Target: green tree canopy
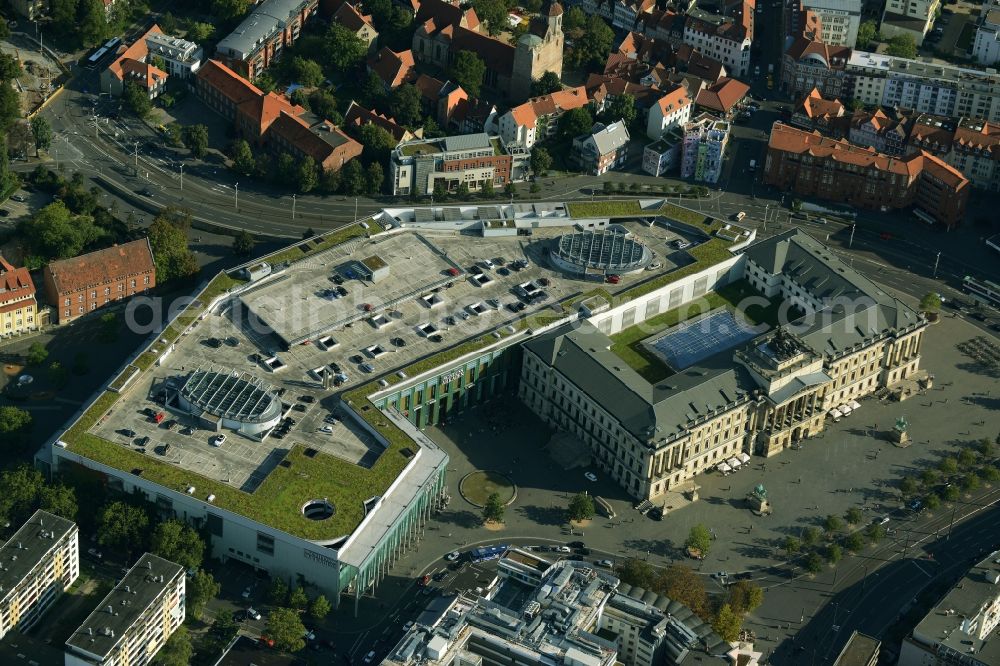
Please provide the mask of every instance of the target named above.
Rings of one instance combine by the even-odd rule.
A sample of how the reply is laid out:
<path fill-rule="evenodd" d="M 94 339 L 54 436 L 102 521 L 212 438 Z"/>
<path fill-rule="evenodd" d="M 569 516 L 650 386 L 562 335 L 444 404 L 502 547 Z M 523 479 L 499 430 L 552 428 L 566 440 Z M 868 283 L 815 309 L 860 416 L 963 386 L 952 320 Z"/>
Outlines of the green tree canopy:
<path fill-rule="evenodd" d="M 1 406 L 0 411 L 0 442 L 16 450 L 23 449 L 28 442 L 28 437 L 33 421 L 30 412 L 14 406 Z"/>
<path fill-rule="evenodd" d="M 823 567 L 823 561 L 820 555 L 814 551 L 809 553 L 806 558 L 805 565 L 806 570 L 814 574 L 819 573 Z"/>
<path fill-rule="evenodd" d="M 561 79 L 557 73 L 552 71 L 546 71 L 540 78 L 532 82 L 531 89 L 531 96 L 536 96 L 547 95 L 562 89 Z"/>
<path fill-rule="evenodd" d="M 353 196 L 360 195 L 364 193 L 367 186 L 367 179 L 363 168 L 359 160 L 353 159 L 346 163 L 340 172 L 340 189 L 342 193 Z"/>
<path fill-rule="evenodd" d="M 332 606 L 325 596 L 321 594 L 312 601 L 309 608 L 309 613 L 312 618 L 317 621 L 323 621 L 332 610 Z"/>
<path fill-rule="evenodd" d="M 807 546 L 813 546 L 818 543 L 821 535 L 820 531 L 815 527 L 810 526 L 804 529 L 802 533 L 802 543 Z"/>
<path fill-rule="evenodd" d="M 685 543 L 686 547 L 699 550 L 703 557 L 708 554 L 711 547 L 711 535 L 707 527 L 702 524 L 697 524 L 690 529 L 688 537 Z"/>
<path fill-rule="evenodd" d="M 53 136 L 51 126 L 46 118 L 40 115 L 36 115 L 31 121 L 31 130 L 34 138 L 37 157 L 39 150 L 48 150 L 51 145 Z"/>
<path fill-rule="evenodd" d="M 877 31 L 877 27 L 875 21 L 869 20 L 861 23 L 858 30 L 856 42 L 856 48 L 863 49 L 874 40 Z"/>
<path fill-rule="evenodd" d="M 231 19 L 243 16 L 247 13 L 251 4 L 251 0 L 212 0 L 211 5 L 211 10 L 213 14 L 222 19 Z"/>
<path fill-rule="evenodd" d="M 338 73 L 346 73 L 354 70 L 362 64 L 368 52 L 368 44 L 362 40 L 353 32 L 339 23 L 332 23 L 326 34 L 327 50 L 327 65 Z"/>
<path fill-rule="evenodd" d="M 530 160 L 531 168 L 534 173 L 542 176 L 546 175 L 551 166 L 553 161 L 551 156 L 548 151 L 543 147 L 537 145 L 532 148 Z"/>
<path fill-rule="evenodd" d="M 138 117 L 143 119 L 148 118 L 152 110 L 152 104 L 146 91 L 136 83 L 130 81 L 125 84 L 122 97 L 125 107 Z"/>
<path fill-rule="evenodd" d="M 275 577 L 270 584 L 268 591 L 268 599 L 271 604 L 276 605 L 282 605 L 286 603 L 289 591 L 287 582 L 283 578 Z"/>
<path fill-rule="evenodd" d="M 208 571 L 199 570 L 186 582 L 186 601 L 190 614 L 196 619 L 200 619 L 204 608 L 207 603 L 218 595 L 221 590 L 221 586 Z"/>
<path fill-rule="evenodd" d="M 594 500 L 588 493 L 577 493 L 570 501 L 568 509 L 570 520 L 577 521 L 588 520 L 594 517 L 595 511 Z"/>
<path fill-rule="evenodd" d="M 161 211 L 148 229 L 148 235 L 156 266 L 158 283 L 190 276 L 198 272 L 198 266 L 194 256 L 188 247 L 187 230 L 190 226 L 190 214 L 171 206 Z"/>
<path fill-rule="evenodd" d="M 306 631 L 298 612 L 292 609 L 279 607 L 272 609 L 268 617 L 266 631 L 267 635 L 273 640 L 277 649 L 289 652 L 297 652 L 305 647 L 304 635 Z"/>
<path fill-rule="evenodd" d="M 295 587 L 291 592 L 288 599 L 288 602 L 291 607 L 297 610 L 303 610 L 308 606 L 309 601 L 304 589 L 301 587 Z"/>
<path fill-rule="evenodd" d="M 719 611 L 713 619 L 712 626 L 715 631 L 724 641 L 731 642 L 737 641 L 742 627 L 742 620 L 739 614 L 732 609 L 729 604 L 723 604 Z"/>
<path fill-rule="evenodd" d="M 182 131 L 182 139 L 184 144 L 196 158 L 202 158 L 207 154 L 209 142 L 208 128 L 205 124 L 185 125 Z"/>
<path fill-rule="evenodd" d="M 483 517 L 487 522 L 500 523 L 504 523 L 505 506 L 498 493 L 492 493 L 487 499 L 486 503 L 483 509 Z"/>
<path fill-rule="evenodd" d="M 481 21 L 486 24 L 489 35 L 496 36 L 502 32 L 509 29 L 507 4 L 502 0 L 473 0 L 471 4 L 475 10 L 476 14 Z"/>
<path fill-rule="evenodd" d="M 586 107 L 579 107 L 568 111 L 562 114 L 558 121 L 557 132 L 560 139 L 564 141 L 571 141 L 576 137 L 589 132 L 594 124 L 593 117 L 590 112 Z"/>
<path fill-rule="evenodd" d="M 857 507 L 852 507 L 846 512 L 845 517 L 848 523 L 852 525 L 857 525 L 861 522 L 863 518 L 863 514 L 861 510 Z"/>
<path fill-rule="evenodd" d="M 110 32 L 104 3 L 100 0 L 81 0 L 78 6 L 78 35 L 83 45 L 88 48 L 96 46 L 108 38 Z"/>
<path fill-rule="evenodd" d="M 860 552 L 864 547 L 865 543 L 863 535 L 859 532 L 853 532 L 844 539 L 844 544 L 850 552 L 855 553 Z"/>
<path fill-rule="evenodd" d="M 457 83 L 473 98 L 478 98 L 485 78 L 486 67 L 485 63 L 480 56 L 471 51 L 461 50 L 457 54 L 449 71 L 450 78 Z"/>
<path fill-rule="evenodd" d="M 214 25 L 204 22 L 192 21 L 188 23 L 186 36 L 191 42 L 200 43 L 210 40 L 215 31 Z"/>
<path fill-rule="evenodd" d="M 418 89 L 413 84 L 404 84 L 399 86 L 391 92 L 389 105 L 391 114 L 398 123 L 410 128 L 419 127 L 422 121 L 422 98 Z"/>
<path fill-rule="evenodd" d="M 708 619 L 708 598 L 701 576 L 688 567 L 678 564 L 674 564 L 658 575 L 654 590 L 670 598 L 686 605 L 696 614 L 704 619 Z"/>
<path fill-rule="evenodd" d="M 586 26 L 587 20 L 587 14 L 578 6 L 572 6 L 564 13 L 563 24 L 564 31 L 568 33 L 581 30 Z"/>
<path fill-rule="evenodd" d="M 152 535 L 150 549 L 153 553 L 178 564 L 187 569 L 196 569 L 201 566 L 206 544 L 195 529 L 176 519 L 172 519 L 157 524 Z"/>
<path fill-rule="evenodd" d="M 254 251 L 255 241 L 254 236 L 245 230 L 240 230 L 234 237 L 232 246 L 234 253 L 240 256 L 249 256 Z"/>
<path fill-rule="evenodd" d="M 317 166 L 314 159 L 310 156 L 307 156 L 299 162 L 296 174 L 296 185 L 299 192 L 303 193 L 307 193 L 313 190 L 318 184 L 318 180 Z"/>
<path fill-rule="evenodd" d="M 827 561 L 833 564 L 839 563 L 843 556 L 843 551 L 841 546 L 835 543 L 828 545 L 825 554 Z"/>
<path fill-rule="evenodd" d="M 17 58 L 13 55 L 5 53 L 0 53 L 0 80 L 9 81 L 19 77 L 23 75 L 23 71 Z"/>
<path fill-rule="evenodd" d="M 325 119 L 333 119 L 335 115 L 338 115 L 336 98 L 329 92 L 325 90 L 315 90 L 308 96 L 309 108 L 318 116 Z"/>
<path fill-rule="evenodd" d="M 830 514 L 824 519 L 824 528 L 827 532 L 832 533 L 839 531 L 844 527 L 844 521 L 838 516 Z"/>
<path fill-rule="evenodd" d="M 256 169 L 256 160 L 249 144 L 245 139 L 237 139 L 233 144 L 232 148 L 233 160 L 233 169 L 241 175 L 248 176 L 254 173 Z"/>
<path fill-rule="evenodd" d="M 931 313 L 936 313 L 940 310 L 942 303 L 940 294 L 933 292 L 929 292 L 923 296 L 919 304 L 919 307 L 922 312 Z"/>
<path fill-rule="evenodd" d="M 940 460 L 938 464 L 938 468 L 944 475 L 951 475 L 957 473 L 958 469 L 958 461 L 953 457 L 949 456 Z"/>
<path fill-rule="evenodd" d="M 48 352 L 44 345 L 38 342 L 33 342 L 29 347 L 26 357 L 26 363 L 31 366 L 37 366 L 42 364 L 48 358 Z"/>
<path fill-rule="evenodd" d="M 915 58 L 917 54 L 917 48 L 914 40 L 912 36 L 906 34 L 894 36 L 890 39 L 886 51 L 887 55 L 904 58 Z"/>
<path fill-rule="evenodd" d="M 356 135 L 359 142 L 364 146 L 365 158 L 374 162 L 382 162 L 388 160 L 390 152 L 395 146 L 396 142 L 392 135 L 385 129 L 372 123 L 367 123 L 356 130 Z"/>
<path fill-rule="evenodd" d="M 38 211 L 32 218 L 22 221 L 19 227 L 20 235 L 32 253 L 46 260 L 71 258 L 81 254 L 84 249 L 96 243 L 104 234 L 103 230 L 95 226 L 91 217 L 84 215 L 73 215 L 63 201 L 55 201 Z"/>
<path fill-rule="evenodd" d="M 62 484 L 48 484 L 40 471 L 28 465 L 21 465 L 12 469 L 0 472 L 0 516 L 13 524 L 21 524 L 26 520 L 38 509 L 46 510 L 70 520 L 76 520 L 77 507 L 73 490 Z"/>
<path fill-rule="evenodd" d="M 629 127 L 635 120 L 637 116 L 637 111 L 635 105 L 635 97 L 627 93 L 621 95 L 615 96 L 602 114 L 604 121 L 608 123 L 622 121 Z"/>
<path fill-rule="evenodd" d="M 289 67 L 289 73 L 294 82 L 307 87 L 314 87 L 320 85 L 325 78 L 320 64 L 310 59 L 304 58 L 300 56 L 295 56 L 290 60 Z"/>
<path fill-rule="evenodd" d="M 796 538 L 792 536 L 787 536 L 784 541 L 783 545 L 786 555 L 790 557 L 797 553 L 801 550 L 801 542 Z"/>
<path fill-rule="evenodd" d="M 367 182 L 366 193 L 369 196 L 375 196 L 381 193 L 384 183 L 384 172 L 380 162 L 372 162 L 368 167 L 366 171 L 366 184 Z"/>
<path fill-rule="evenodd" d="M 918 483 L 911 477 L 904 477 L 899 483 L 900 490 L 904 497 L 911 495 L 917 491 L 918 487 Z"/>
<path fill-rule="evenodd" d="M 593 68 L 603 67 L 611 48 L 614 38 L 614 33 L 601 16 L 591 15 L 588 19 L 582 35 L 576 40 L 575 46 L 569 58 L 571 65 L 576 67 Z"/>
<path fill-rule="evenodd" d="M 149 519 L 148 515 L 143 508 L 121 501 L 114 501 L 104 506 L 99 515 L 99 524 L 98 539 L 100 544 L 106 547 L 120 549 L 130 554 L 136 550 L 142 549 L 145 542 Z"/>
<path fill-rule="evenodd" d="M 181 625 L 174 632 L 157 653 L 153 662 L 155 666 L 189 666 L 193 654 L 193 648 L 187 626 Z"/>

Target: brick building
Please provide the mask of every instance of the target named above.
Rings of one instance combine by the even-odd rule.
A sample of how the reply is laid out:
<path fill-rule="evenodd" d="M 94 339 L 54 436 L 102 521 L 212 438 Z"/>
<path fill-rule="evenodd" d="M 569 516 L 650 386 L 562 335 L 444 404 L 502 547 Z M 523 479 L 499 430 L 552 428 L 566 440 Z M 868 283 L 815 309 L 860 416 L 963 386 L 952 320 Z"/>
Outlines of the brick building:
<path fill-rule="evenodd" d="M 963 217 L 970 190 L 970 182 L 959 171 L 933 155 L 924 151 L 901 158 L 887 155 L 853 145 L 843 140 L 835 140 L 776 122 L 771 132 L 763 179 L 766 184 L 776 186 L 781 190 L 846 203 L 864 209 L 884 210 L 914 207 L 914 215 L 923 221 L 942 224 L 948 228 L 956 227 Z"/>
<path fill-rule="evenodd" d="M 66 323 L 113 302 L 147 291 L 155 286 L 156 270 L 150 245 L 148 239 L 142 239 L 59 261 L 53 261 L 44 268 L 43 273 L 46 297 L 56 313 L 57 323 Z"/>
<path fill-rule="evenodd" d="M 252 81 L 276 60 L 285 47 L 289 47 L 297 40 L 306 21 L 317 12 L 318 0 L 264 0 L 240 23 L 234 31 L 220 41 L 216 48 L 216 57 L 248 79 Z"/>
<path fill-rule="evenodd" d="M 479 191 L 488 181 L 499 191 L 512 179 L 514 158 L 503 145 L 499 137 L 492 137 L 484 133 L 403 142 L 393 150 L 390 160 L 390 175 L 393 195 L 426 195 L 432 193 L 438 183 L 447 191 L 455 191 L 463 182 L 473 192 Z"/>

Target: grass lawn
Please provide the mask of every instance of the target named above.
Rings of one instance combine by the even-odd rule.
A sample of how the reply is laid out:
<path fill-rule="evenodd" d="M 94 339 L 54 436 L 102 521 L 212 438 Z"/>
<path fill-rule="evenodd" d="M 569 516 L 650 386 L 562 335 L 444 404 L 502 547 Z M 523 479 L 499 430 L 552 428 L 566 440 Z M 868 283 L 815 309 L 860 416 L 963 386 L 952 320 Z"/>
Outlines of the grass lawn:
<path fill-rule="evenodd" d="M 497 493 L 504 504 L 509 502 L 515 497 L 515 487 L 508 477 L 498 472 L 486 470 L 471 473 L 460 482 L 460 491 L 467 500 L 480 507 L 485 506 L 488 498 L 492 493 Z"/>
<path fill-rule="evenodd" d="M 755 324 L 764 323 L 773 327 L 777 325 L 781 301 L 771 299 L 767 307 L 755 302 L 744 309 L 740 304 L 745 299 L 750 297 L 763 298 L 745 281 L 739 281 L 726 286 L 695 301 L 663 313 L 611 336 L 612 344 L 610 350 L 621 358 L 641 376 L 651 383 L 657 383 L 674 373 L 662 360 L 642 345 L 642 341 L 675 325 L 721 307 L 734 311 L 742 312 L 747 319 Z M 799 313 L 791 313 L 791 319 L 795 318 Z"/>

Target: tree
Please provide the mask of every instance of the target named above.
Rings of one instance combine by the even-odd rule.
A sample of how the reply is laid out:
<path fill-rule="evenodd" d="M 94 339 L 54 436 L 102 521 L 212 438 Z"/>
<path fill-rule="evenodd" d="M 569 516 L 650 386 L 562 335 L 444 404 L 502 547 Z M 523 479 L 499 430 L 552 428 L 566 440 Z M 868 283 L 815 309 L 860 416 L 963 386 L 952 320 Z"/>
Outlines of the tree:
<path fill-rule="evenodd" d="M 513 182 L 507 182 L 504 187 L 504 193 L 507 197 L 514 198 L 517 196 L 517 188 Z"/>
<path fill-rule="evenodd" d="M 251 4 L 251 0 L 212 0 L 211 5 L 212 13 L 222 19 L 226 20 L 236 18 L 246 14 Z"/>
<path fill-rule="evenodd" d="M 15 56 L 5 53 L 0 53 L 0 80 L 9 81 L 21 77 L 23 73 L 20 63 Z"/>
<path fill-rule="evenodd" d="M 486 68 L 485 62 L 474 52 L 466 50 L 461 50 L 457 54 L 449 71 L 450 78 L 460 85 L 473 98 L 479 97 L 485 76 Z"/>
<path fill-rule="evenodd" d="M 251 148 L 248 142 L 242 139 L 238 139 L 232 144 L 233 164 L 233 169 L 238 173 L 245 176 L 250 176 L 256 169 L 256 161 Z"/>
<path fill-rule="evenodd" d="M 829 514 L 824 521 L 824 529 L 829 533 L 833 533 L 837 532 L 843 528 L 844 524 L 842 519 L 835 515 Z"/>
<path fill-rule="evenodd" d="M 905 477 L 900 480 L 900 488 L 901 494 L 905 497 L 911 495 L 917 491 L 918 485 L 916 481 L 911 477 Z"/>
<path fill-rule="evenodd" d="M 68 371 L 57 361 L 53 361 L 47 369 L 47 375 L 51 384 L 58 388 L 64 388 L 68 381 Z"/>
<path fill-rule="evenodd" d="M 708 599 L 702 577 L 688 567 L 674 563 L 658 576 L 654 588 L 658 592 L 670 598 L 686 605 L 696 614 L 704 619 L 708 618 Z"/>
<path fill-rule="evenodd" d="M 935 494 L 929 494 L 925 499 L 925 505 L 928 509 L 933 510 L 939 507 L 941 502 L 940 498 Z"/>
<path fill-rule="evenodd" d="M 963 448 L 959 453 L 957 461 L 959 466 L 963 468 L 968 468 L 974 465 L 977 461 L 975 453 L 969 448 Z"/>
<path fill-rule="evenodd" d="M 299 162 L 296 177 L 296 185 L 300 193 L 307 193 L 315 189 L 318 183 L 317 167 L 314 159 L 310 156 L 307 156 Z"/>
<path fill-rule="evenodd" d="M 494 185 L 492 180 L 485 180 L 480 189 L 480 196 L 484 199 L 490 199 L 495 196 Z"/>
<path fill-rule="evenodd" d="M 325 119 L 332 119 L 337 112 L 337 100 L 330 92 L 323 90 L 316 90 L 310 94 L 308 100 L 310 109 L 318 116 Z"/>
<path fill-rule="evenodd" d="M 863 49 L 874 40 L 877 30 L 876 24 L 872 19 L 864 22 L 859 26 L 856 41 L 856 47 L 863 50 Z"/>
<path fill-rule="evenodd" d="M 88 246 L 93 244 L 100 239 L 104 232 L 93 224 L 93 219 L 87 215 L 73 215 L 64 201 L 56 201 L 41 209 L 31 218 L 20 223 L 19 231 L 32 253 L 46 260 L 53 259 L 64 259 L 77 256 Z"/>
<path fill-rule="evenodd" d="M 880 525 L 876 523 L 872 523 L 865 531 L 865 535 L 871 544 L 876 544 L 882 540 L 885 536 L 885 529 Z"/>
<path fill-rule="evenodd" d="M 917 53 L 917 48 L 913 37 L 904 33 L 903 35 L 898 35 L 890 39 L 886 51 L 887 55 L 898 57 L 911 59 L 916 57 Z"/>
<path fill-rule="evenodd" d="M 42 344 L 38 342 L 33 342 L 29 348 L 26 357 L 26 363 L 31 366 L 38 366 L 45 362 L 48 356 L 48 352 Z"/>
<path fill-rule="evenodd" d="M 298 173 L 296 162 L 294 158 L 288 152 L 282 152 L 273 164 L 275 177 L 281 184 L 290 186 L 295 184 Z"/>
<path fill-rule="evenodd" d="M 919 304 L 919 308 L 922 312 L 929 313 L 936 313 L 940 311 L 942 302 L 939 294 L 935 292 L 929 292 L 923 296 Z"/>
<path fill-rule="evenodd" d="M 98 539 L 100 544 L 105 547 L 121 549 L 130 555 L 135 549 L 141 548 L 145 540 L 149 519 L 148 515 L 143 508 L 120 501 L 114 501 L 104 506 L 99 515 L 99 524 Z"/>
<path fill-rule="evenodd" d="M 470 191 L 469 187 L 467 183 L 463 181 L 458 186 L 456 189 L 456 198 L 461 201 L 464 201 L 468 199 L 470 195 Z"/>
<path fill-rule="evenodd" d="M 532 170 L 535 174 L 545 176 L 551 167 L 553 161 L 551 156 L 545 148 L 536 145 L 532 148 L 530 161 Z"/>
<path fill-rule="evenodd" d="M 385 96 L 385 86 L 379 76 L 374 72 L 370 72 L 362 85 L 359 95 L 363 104 L 370 108 L 377 107 L 381 107 Z"/>
<path fill-rule="evenodd" d="M 958 461 L 953 457 L 948 456 L 942 459 L 938 464 L 938 469 L 945 475 L 951 475 L 957 473 L 958 469 Z"/>
<path fill-rule="evenodd" d="M 637 117 L 637 113 L 634 95 L 624 94 L 615 96 L 602 114 L 606 123 L 615 122 L 622 120 L 626 126 L 631 126 Z"/>
<path fill-rule="evenodd" d="M 843 553 L 841 546 L 835 543 L 833 543 L 826 548 L 825 555 L 828 562 L 835 564 L 842 559 Z"/>
<path fill-rule="evenodd" d="M 340 175 L 340 188 L 342 193 L 349 195 L 356 196 L 364 193 L 366 186 L 366 175 L 359 160 L 355 159 L 347 162 L 341 170 Z"/>
<path fill-rule="evenodd" d="M 708 529 L 702 524 L 697 524 L 690 529 L 685 545 L 687 548 L 699 550 L 703 558 L 707 555 L 711 547 L 711 535 Z"/>
<path fill-rule="evenodd" d="M 863 517 L 863 513 L 859 508 L 855 507 L 851 507 L 846 513 L 845 517 L 848 523 L 852 525 L 858 525 L 862 521 Z"/>
<path fill-rule="evenodd" d="M 200 569 L 186 582 L 186 602 L 191 615 L 196 619 L 200 619 L 205 605 L 219 594 L 221 590 L 221 586 L 209 572 Z"/>
<path fill-rule="evenodd" d="M 187 277 L 198 272 L 198 266 L 193 253 L 189 250 L 186 232 L 190 225 L 190 215 L 173 207 L 168 207 L 159 213 L 149 228 L 148 236 L 154 257 L 158 283 L 166 282 L 170 280 Z"/>
<path fill-rule="evenodd" d="M 820 533 L 818 529 L 810 526 L 804 529 L 802 533 L 802 543 L 809 548 L 819 543 Z"/>
<path fill-rule="evenodd" d="M 995 446 L 993 442 L 991 442 L 989 438 L 981 438 L 976 446 L 978 453 L 985 459 L 989 459 L 995 457 Z"/>
<path fill-rule="evenodd" d="M 181 625 L 171 635 L 157 653 L 153 662 L 155 666 L 188 666 L 191 662 L 193 650 L 187 626 Z"/>
<path fill-rule="evenodd" d="M 282 605 L 286 603 L 289 591 L 288 586 L 285 580 L 279 577 L 272 580 L 268 590 L 268 598 L 270 603 L 274 605 Z"/>
<path fill-rule="evenodd" d="M 39 488 L 36 499 L 38 508 L 75 522 L 78 512 L 78 506 L 74 488 L 61 484 L 55 485 L 45 484 Z"/>
<path fill-rule="evenodd" d="M 384 172 L 380 163 L 376 162 L 372 162 L 367 169 L 367 182 L 366 193 L 370 196 L 375 196 L 381 193 L 384 183 Z"/>
<path fill-rule="evenodd" d="M 495 37 L 505 30 L 509 28 L 508 17 L 508 8 L 506 3 L 501 0 L 473 0 L 471 3 L 480 21 L 486 24 L 489 35 Z"/>
<path fill-rule="evenodd" d="M 651 565 L 647 561 L 631 558 L 617 564 L 614 571 L 621 581 L 635 587 L 641 587 L 648 590 L 652 588 L 657 574 Z"/>
<path fill-rule="evenodd" d="M 959 488 L 952 484 L 949 484 L 942 489 L 940 494 L 942 499 L 950 502 L 958 500 L 960 495 Z"/>
<path fill-rule="evenodd" d="M 571 500 L 568 508 L 570 521 L 576 521 L 588 520 L 594 517 L 595 509 L 593 498 L 587 493 L 577 493 Z"/>
<path fill-rule="evenodd" d="M 421 107 L 422 99 L 419 90 L 413 84 L 403 84 L 391 92 L 389 105 L 390 111 L 397 122 L 404 126 L 413 128 L 419 126 L 422 120 L 422 111 Z"/>
<path fill-rule="evenodd" d="M 787 556 L 790 557 L 799 552 L 801 548 L 801 542 L 796 538 L 792 536 L 788 536 L 785 540 L 783 546 Z"/>
<path fill-rule="evenodd" d="M 390 152 L 397 144 L 392 135 L 385 129 L 372 123 L 367 123 L 356 130 L 358 140 L 364 147 L 364 159 L 379 163 L 388 161 Z"/>
<path fill-rule="evenodd" d="M 368 50 L 368 44 L 362 40 L 353 32 L 339 23 L 332 23 L 325 36 L 327 47 L 327 63 L 335 72 L 343 74 L 356 70 L 364 60 Z"/>
<path fill-rule="evenodd" d="M 279 607 L 271 610 L 267 622 L 266 633 L 273 641 L 277 649 L 289 652 L 297 652 L 305 647 L 304 637 L 306 630 L 301 620 L 298 612 L 292 609 Z"/>
<path fill-rule="evenodd" d="M 589 132 L 594 124 L 593 117 L 588 109 L 584 107 L 579 107 L 566 112 L 558 119 L 557 131 L 558 137 L 564 141 L 571 141 L 576 137 Z"/>
<path fill-rule="evenodd" d="M 21 116 L 21 104 L 19 95 L 14 89 L 9 82 L 5 81 L 0 82 L 0 126 L 5 129 Z M 7 160 L 6 146 L 4 146 L 4 160 Z"/>
<path fill-rule="evenodd" d="M 986 483 L 994 483 L 1000 479 L 1000 470 L 992 466 L 988 466 L 980 470 L 980 475 Z"/>
<path fill-rule="evenodd" d="M 289 73 L 295 82 L 306 87 L 315 87 L 321 84 L 325 78 L 321 65 L 313 60 L 294 55 L 289 64 Z"/>
<path fill-rule="evenodd" d="M 81 0 L 78 10 L 78 34 L 84 47 L 91 48 L 101 43 L 109 36 L 109 27 L 104 4 L 101 0 Z"/>
<path fill-rule="evenodd" d="M 152 110 L 152 104 L 146 91 L 136 83 L 129 81 L 125 85 L 122 97 L 126 108 L 138 117 L 144 119 L 148 117 Z"/>
<path fill-rule="evenodd" d="M 573 32 L 581 30 L 585 27 L 587 20 L 587 14 L 578 6 L 574 6 L 564 13 L 563 26 L 565 32 Z"/>
<path fill-rule="evenodd" d="M 726 602 L 736 614 L 742 615 L 753 612 L 756 609 L 763 603 L 764 595 L 762 588 L 751 581 L 742 580 L 736 582 L 729 587 L 727 591 L 727 598 Z"/>
<path fill-rule="evenodd" d="M 865 547 L 864 539 L 861 533 L 857 532 L 853 532 L 845 538 L 844 544 L 850 552 L 855 553 L 859 552 Z"/>
<path fill-rule="evenodd" d="M 240 256 L 248 256 L 252 254 L 255 244 L 255 240 L 252 234 L 251 234 L 245 230 L 240 230 L 234 237 L 232 246 L 234 253 Z"/>
<path fill-rule="evenodd" d="M 933 469 L 925 469 L 920 473 L 921 482 L 925 488 L 934 485 L 940 477 L 939 473 Z"/>
<path fill-rule="evenodd" d="M 196 569 L 201 566 L 206 545 L 196 530 L 177 520 L 172 519 L 160 523 L 155 527 L 151 540 L 150 551 L 187 569 Z"/>
<path fill-rule="evenodd" d="M 312 618 L 317 621 L 321 621 L 325 619 L 332 609 L 331 605 L 324 595 L 319 595 L 311 602 L 309 609 L 309 613 Z"/>
<path fill-rule="evenodd" d="M 556 72 L 546 70 L 540 78 L 532 82 L 531 87 L 531 93 L 532 97 L 550 94 L 558 91 L 562 89 L 562 85 L 560 77 Z"/>
<path fill-rule="evenodd" d="M 814 574 L 821 572 L 823 565 L 822 559 L 817 552 L 810 552 L 805 561 L 805 567 L 807 571 Z"/>
<path fill-rule="evenodd" d="M 182 131 L 182 139 L 184 144 L 196 158 L 202 158 L 207 154 L 209 141 L 208 128 L 203 124 L 185 126 Z"/>
<path fill-rule="evenodd" d="M 724 641 L 731 642 L 737 641 L 742 627 L 742 621 L 740 615 L 731 608 L 729 604 L 723 604 L 716 616 L 712 621 L 712 627 L 715 631 Z"/>
<path fill-rule="evenodd" d="M 28 434 L 32 426 L 33 420 L 30 412 L 13 406 L 1 406 L 0 411 L 0 441 L 16 449 L 22 449 L 28 442 Z"/>
<path fill-rule="evenodd" d="M 591 15 L 588 19 L 582 35 L 578 38 L 569 59 L 572 66 L 577 67 L 602 67 L 606 60 L 614 40 L 614 33 L 601 16 Z"/>
<path fill-rule="evenodd" d="M 505 506 L 498 493 L 492 493 L 487 499 L 486 503 L 483 509 L 483 517 L 486 522 L 499 523 L 504 523 Z"/>
<path fill-rule="evenodd" d="M 186 36 L 190 41 L 197 43 L 201 43 L 209 40 L 214 33 L 215 29 L 214 25 L 204 22 L 193 21 L 188 24 Z"/>
<path fill-rule="evenodd" d="M 35 146 L 35 153 L 37 157 L 40 150 L 47 150 L 51 145 L 53 135 L 51 126 L 45 117 L 37 114 L 31 121 L 31 130 L 34 138 Z"/>
<path fill-rule="evenodd" d="M 296 586 L 291 592 L 289 596 L 288 603 L 291 607 L 297 610 L 304 610 L 308 605 L 309 601 L 304 589 L 300 586 Z"/>

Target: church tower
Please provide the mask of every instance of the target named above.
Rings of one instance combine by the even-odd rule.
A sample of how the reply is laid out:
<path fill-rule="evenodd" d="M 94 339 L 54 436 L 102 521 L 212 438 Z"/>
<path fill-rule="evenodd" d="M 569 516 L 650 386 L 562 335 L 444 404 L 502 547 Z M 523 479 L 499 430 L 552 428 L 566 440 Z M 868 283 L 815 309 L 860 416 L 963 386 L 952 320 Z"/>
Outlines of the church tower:
<path fill-rule="evenodd" d="M 510 86 L 510 103 L 515 104 L 522 102 L 530 96 L 531 82 L 538 79 L 547 71 L 552 71 L 561 77 L 563 63 L 564 35 L 562 27 L 563 8 L 556 0 L 552 1 L 541 16 L 533 20 L 529 32 L 521 36 L 515 48 L 513 69 Z"/>

